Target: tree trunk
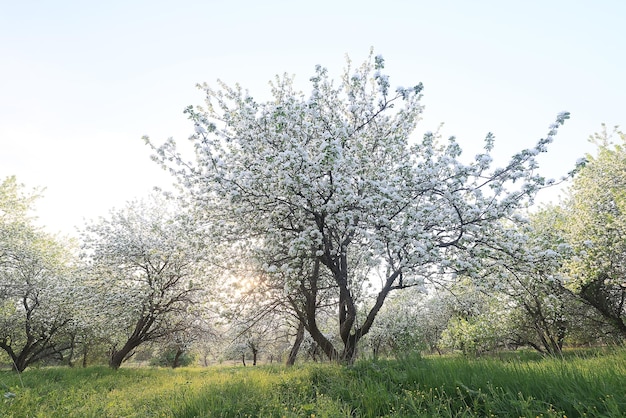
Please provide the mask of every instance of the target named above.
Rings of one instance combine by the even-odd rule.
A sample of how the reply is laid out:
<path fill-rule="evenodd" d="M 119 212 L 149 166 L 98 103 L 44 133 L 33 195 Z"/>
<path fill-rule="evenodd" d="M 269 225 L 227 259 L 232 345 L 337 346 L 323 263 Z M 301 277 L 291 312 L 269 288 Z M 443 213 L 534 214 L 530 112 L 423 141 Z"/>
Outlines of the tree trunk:
<path fill-rule="evenodd" d="M 353 364 L 356 358 L 357 348 L 357 344 L 359 340 L 356 335 L 352 334 L 347 339 L 344 343 L 344 348 L 340 356 L 339 361 L 344 364 Z"/>
<path fill-rule="evenodd" d="M 85 368 L 87 367 L 88 363 L 88 345 L 85 343 L 83 343 L 82 358 L 82 367 Z"/>
<path fill-rule="evenodd" d="M 257 364 L 257 359 L 258 349 L 254 348 L 252 349 L 253 359 L 253 366 L 256 366 Z"/>
<path fill-rule="evenodd" d="M 12 355 L 13 366 L 13 370 L 19 373 L 23 372 L 27 368 L 30 363 L 28 359 L 28 355 L 31 349 L 31 346 L 25 346 L 19 354 L 19 355 Z"/>
<path fill-rule="evenodd" d="M 68 355 L 68 362 L 67 362 L 69 367 L 72 368 L 74 367 L 73 359 L 75 348 L 76 342 L 76 338 L 75 334 L 72 334 L 70 342 L 70 351 Z"/>
<path fill-rule="evenodd" d="M 183 353 L 183 350 L 179 347 L 178 347 L 174 358 L 173 360 L 172 367 L 173 369 L 178 367 L 180 366 L 179 361 L 180 363 L 180 358 Z"/>
<path fill-rule="evenodd" d="M 26 351 L 28 351 L 28 346 L 23 348 L 19 355 L 15 353 L 12 346 L 8 344 L 5 340 L 0 340 L 0 348 L 5 351 L 8 355 L 12 362 L 12 370 L 18 373 L 20 373 L 24 371 L 28 365 Z"/>
<path fill-rule="evenodd" d="M 246 367 L 245 357 L 245 353 L 243 353 L 242 356 L 242 362 L 244 367 Z"/>
<path fill-rule="evenodd" d="M 300 321 L 298 325 L 297 333 L 296 334 L 296 338 L 288 356 L 286 364 L 288 366 L 294 366 L 296 358 L 304 338 L 304 333 L 305 329 L 304 324 Z"/>
<path fill-rule="evenodd" d="M 150 313 L 142 316 L 138 319 L 133 332 L 124 345 L 118 352 L 113 348 L 109 362 L 110 367 L 115 370 L 119 369 L 121 363 L 128 359 L 131 352 L 142 343 L 149 341 L 148 335 L 156 319 L 155 315 L 151 311 Z"/>
<path fill-rule="evenodd" d="M 380 340 L 373 345 L 372 350 L 373 359 L 376 360 L 378 360 L 379 353 L 381 344 Z"/>
<path fill-rule="evenodd" d="M 11 346 L 2 341 L 0 341 L 0 348 L 2 348 L 8 355 L 12 362 L 12 370 L 17 372 L 21 372 L 18 370 L 17 363 L 17 357 L 14 352 Z"/>
<path fill-rule="evenodd" d="M 622 336 L 626 338 L 626 323 L 623 316 L 624 306 L 626 303 L 626 292 L 624 288 L 616 294 L 612 294 L 605 284 L 605 280 L 611 278 L 606 274 L 602 273 L 581 288 L 580 297 L 588 304 L 596 308 L 599 313 L 611 323 Z"/>
<path fill-rule="evenodd" d="M 306 299 L 304 310 L 299 313 L 300 320 L 305 323 L 306 329 L 330 361 L 352 364 L 355 360 L 357 345 L 361 338 L 368 333 L 387 296 L 394 287 L 394 282 L 402 274 L 400 269 L 393 271 L 386 279 L 383 287 L 378 294 L 376 301 L 360 327 L 355 326 L 357 309 L 355 300 L 348 286 L 348 270 L 347 251 L 339 251 L 341 255 L 333 256 L 330 251 L 331 246 L 326 245 L 324 255 L 316 259 L 311 273 L 308 277 L 309 289 L 301 285 L 302 292 Z M 339 290 L 339 333 L 344 346 L 341 352 L 337 349 L 329 339 L 325 337 L 318 327 L 316 321 L 318 281 L 320 274 L 320 264 L 326 266 L 330 271 Z M 341 246 L 349 245 L 349 237 Z M 318 224 L 322 223 L 323 219 L 319 219 Z"/>
<path fill-rule="evenodd" d="M 115 370 L 119 369 L 122 363 L 128 358 L 130 353 L 139 345 L 140 345 L 141 341 L 130 339 L 126 343 L 119 351 L 113 349 L 109 361 L 109 367 Z"/>
<path fill-rule="evenodd" d="M 26 369 L 27 365 L 25 361 L 18 359 L 18 360 L 13 362 L 12 370 L 15 372 L 20 373 L 21 373 Z"/>
<path fill-rule="evenodd" d="M 317 293 L 318 287 L 317 283 L 319 278 L 320 270 L 320 260 L 316 258 L 313 270 L 308 279 L 309 279 L 310 289 L 306 289 L 303 285 L 301 288 L 306 299 L 305 309 L 300 319 L 302 321 L 306 321 L 305 324 L 307 330 L 313 339 L 328 358 L 332 361 L 338 359 L 338 353 L 333 345 L 323 334 L 319 329 L 316 322 L 317 306 Z"/>

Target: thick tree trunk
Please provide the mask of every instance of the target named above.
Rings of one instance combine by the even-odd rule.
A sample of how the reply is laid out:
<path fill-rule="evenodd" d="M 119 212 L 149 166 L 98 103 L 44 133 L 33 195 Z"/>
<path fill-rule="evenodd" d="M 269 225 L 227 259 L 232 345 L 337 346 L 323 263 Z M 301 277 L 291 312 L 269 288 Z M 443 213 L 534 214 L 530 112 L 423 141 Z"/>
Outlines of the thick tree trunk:
<path fill-rule="evenodd" d="M 26 369 L 30 363 L 28 354 L 30 350 L 30 346 L 29 348 L 24 347 L 18 355 L 12 354 L 11 357 L 13 364 L 13 368 L 12 366 L 13 371 L 20 373 Z"/>
<path fill-rule="evenodd" d="M 18 372 L 20 372 L 19 371 L 17 367 L 17 358 L 11 346 L 3 342 L 0 342 L 0 348 L 2 348 L 8 355 L 12 362 L 12 370 Z"/>
<path fill-rule="evenodd" d="M 344 348 L 339 359 L 340 362 L 346 364 L 353 364 L 356 358 L 357 348 L 357 344 L 359 340 L 355 334 L 349 336 L 347 340 L 344 343 Z"/>
<path fill-rule="evenodd" d="M 301 345 L 304 339 L 304 334 L 305 328 L 304 324 L 300 321 L 298 325 L 297 333 L 296 334 L 296 338 L 288 356 L 286 364 L 288 366 L 293 366 L 294 364 Z"/>
<path fill-rule="evenodd" d="M 333 345 L 323 334 L 317 327 L 317 326 L 313 317 L 313 321 L 309 320 L 309 326 L 307 329 L 309 333 L 318 346 L 330 361 L 337 361 L 339 358 L 339 354 Z"/>
<path fill-rule="evenodd" d="M 26 352 L 29 351 L 29 345 L 25 346 L 19 354 L 16 354 L 12 346 L 8 344 L 4 341 L 0 341 L 0 348 L 5 351 L 8 355 L 12 362 L 12 370 L 16 372 L 20 373 L 24 371 L 28 365 Z"/>
<path fill-rule="evenodd" d="M 15 372 L 20 373 L 21 373 L 25 370 L 27 366 L 26 362 L 22 359 L 17 359 L 17 360 L 13 362 L 12 370 Z"/>
<path fill-rule="evenodd" d="M 319 329 L 316 322 L 317 306 L 317 298 L 318 282 L 320 271 L 321 260 L 316 259 L 313 269 L 309 277 L 309 282 L 310 288 L 308 289 L 301 285 L 301 289 L 306 298 L 306 302 L 304 312 L 302 312 L 300 320 L 305 323 L 305 327 L 313 339 L 328 358 L 332 361 L 337 360 L 339 356 L 337 351 L 333 345 L 323 334 Z"/>
<path fill-rule="evenodd" d="M 153 325 L 156 318 L 152 311 L 150 313 L 140 317 L 137 321 L 134 331 L 121 349 L 117 351 L 113 348 L 109 362 L 110 367 L 115 370 L 119 369 L 122 363 L 129 358 L 129 354 L 137 347 L 141 344 L 149 340 L 149 332 Z"/>
<path fill-rule="evenodd" d="M 13 364 L 12 365 L 12 370 L 18 373 L 20 373 L 24 371 L 28 365 L 26 358 L 21 352 L 19 356 L 18 356 L 14 354 L 11 349 L 11 351 L 10 356 Z"/>
<path fill-rule="evenodd" d="M 122 363 L 127 359 L 129 355 L 136 347 L 140 345 L 141 341 L 139 340 L 129 339 L 123 347 L 119 350 L 113 349 L 109 361 L 109 367 L 115 370 L 119 369 Z"/>
<path fill-rule="evenodd" d="M 368 333 L 387 296 L 394 287 L 394 282 L 401 275 L 401 270 L 393 271 L 386 279 L 384 286 L 378 294 L 375 304 L 370 310 L 362 325 L 355 329 L 356 313 L 356 303 L 348 285 L 348 266 L 347 257 L 344 251 L 339 257 L 333 257 L 328 250 L 324 256 L 316 260 L 313 270 L 309 278 L 310 289 L 301 288 L 306 298 L 306 307 L 301 320 L 305 321 L 306 328 L 313 339 L 331 361 L 352 364 L 356 358 L 357 346 L 360 339 Z M 339 290 L 339 333 L 344 346 L 340 353 L 331 341 L 327 339 L 319 329 L 316 322 L 317 302 L 317 284 L 320 273 L 320 264 L 324 264 L 332 273 Z"/>

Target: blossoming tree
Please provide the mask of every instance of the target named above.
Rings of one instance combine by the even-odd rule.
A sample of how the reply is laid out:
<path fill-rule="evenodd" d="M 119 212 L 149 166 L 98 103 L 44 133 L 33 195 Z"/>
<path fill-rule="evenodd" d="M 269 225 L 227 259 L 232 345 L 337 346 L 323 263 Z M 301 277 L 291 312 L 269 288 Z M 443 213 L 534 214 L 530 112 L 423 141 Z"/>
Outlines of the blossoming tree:
<path fill-rule="evenodd" d="M 626 224 L 626 134 L 616 129 L 612 132 L 608 132 L 605 126 L 603 132 L 594 135 L 589 139 L 598 146 L 597 155 L 588 155 L 586 165 L 575 178 L 564 206 L 566 220 L 564 228 L 566 238 L 572 247 L 575 256 L 566 263 L 565 272 L 571 280 L 568 284 L 584 301 L 598 310 L 604 317 L 618 332 L 623 340 L 626 336 Z M 617 144 L 612 141 L 618 139 Z"/>
<path fill-rule="evenodd" d="M 78 276 L 76 272 L 76 264 L 68 245 L 35 226 L 29 212 L 38 195 L 36 191 L 32 193 L 25 192 L 24 187 L 16 182 L 15 177 L 9 177 L 0 184 L 0 349 L 4 350 L 10 358 L 14 370 L 21 372 L 33 363 L 53 357 L 62 358 L 65 351 L 72 346 L 67 336 L 76 322 L 76 312 L 81 296 L 78 292 Z"/>
<path fill-rule="evenodd" d="M 154 147 L 156 160 L 171 171 L 218 237 L 217 242 L 230 248 L 231 259 L 253 266 L 279 283 L 301 321 L 328 357 L 341 362 L 352 362 L 359 340 L 367 334 L 390 292 L 419 285 L 435 275 L 479 272 L 481 254 L 506 247 L 506 242 L 494 242 L 503 226 L 500 220 L 512 217 L 547 181 L 536 173 L 536 155 L 545 151 L 559 125 L 569 116 L 561 113 L 546 138 L 540 140 L 534 148 L 520 151 L 503 168 L 491 169 L 493 137 L 490 133 L 485 140 L 485 151 L 468 164 L 460 161 L 461 149 L 453 137 L 444 142 L 437 134 L 427 133 L 422 140 L 412 145 L 410 139 L 422 112 L 421 83 L 411 87 L 392 89 L 381 56 L 371 57 L 355 69 L 349 61 L 338 83 L 331 79 L 326 68 L 316 66 L 308 96 L 296 90 L 290 76 L 277 77 L 271 85 L 272 99 L 258 103 L 240 86 L 230 87 L 222 83 L 217 91 L 206 85 L 200 86 L 206 94 L 206 105 L 185 110 L 196 127 L 192 139 L 196 160 L 188 161 L 173 139 Z M 342 345 L 334 344 L 318 327 L 316 315 L 320 306 L 320 295 L 330 292 L 336 305 L 338 334 Z M 375 270 L 383 277 L 370 303 L 361 303 L 368 294 L 364 289 Z"/>
<path fill-rule="evenodd" d="M 176 333 L 181 333 L 189 327 L 190 306 L 197 301 L 203 288 L 201 284 L 208 276 L 205 267 L 205 249 L 194 240 L 193 223 L 165 201 L 155 197 L 147 200 L 130 202 L 126 208 L 111 212 L 110 219 L 103 218 L 88 225 L 82 233 L 83 255 L 90 272 L 92 292 L 98 295 L 89 315 L 111 344 L 109 366 L 116 369 L 131 356 L 138 346 L 149 341 L 157 341 Z"/>

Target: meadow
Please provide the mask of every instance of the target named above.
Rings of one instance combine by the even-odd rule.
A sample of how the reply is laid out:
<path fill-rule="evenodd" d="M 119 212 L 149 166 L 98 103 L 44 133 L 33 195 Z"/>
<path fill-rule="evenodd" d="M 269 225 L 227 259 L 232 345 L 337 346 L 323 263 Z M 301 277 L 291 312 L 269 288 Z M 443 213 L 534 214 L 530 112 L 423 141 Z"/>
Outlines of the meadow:
<path fill-rule="evenodd" d="M 433 357 L 410 356 L 396 360 L 362 360 L 351 366 L 324 364 L 302 364 L 290 368 L 274 365 L 252 367 L 228 366 L 177 369 L 124 367 L 116 372 L 105 367 L 73 368 L 50 367 L 28 369 L 20 375 L 7 370 L 0 372 L 0 417 L 342 417 L 626 417 L 626 350 L 620 348 L 568 353 L 562 358 L 544 358 L 529 352 L 503 353 L 497 356 L 474 359 L 455 356 Z"/>

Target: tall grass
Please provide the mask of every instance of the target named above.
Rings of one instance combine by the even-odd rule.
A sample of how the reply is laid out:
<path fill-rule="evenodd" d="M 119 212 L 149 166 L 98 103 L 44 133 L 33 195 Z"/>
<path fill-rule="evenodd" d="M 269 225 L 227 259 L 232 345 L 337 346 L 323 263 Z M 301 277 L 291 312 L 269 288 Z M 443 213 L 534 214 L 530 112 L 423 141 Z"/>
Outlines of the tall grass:
<path fill-rule="evenodd" d="M 15 417 L 490 417 L 615 417 L 626 416 L 626 349 L 566 356 L 562 359 L 551 359 L 523 354 L 509 354 L 500 358 L 469 359 L 460 357 L 421 358 L 415 355 L 401 360 L 362 361 L 350 367 L 310 364 L 288 368 L 280 366 L 247 367 L 218 367 L 203 369 L 188 369 L 122 368 L 116 372 L 100 367 L 84 369 L 49 368 L 27 370 L 22 376 L 23 387 L 17 375 L 8 371 L 0 372 L 0 382 L 16 397 L 6 398 L 0 405 L 0 417 Z"/>

